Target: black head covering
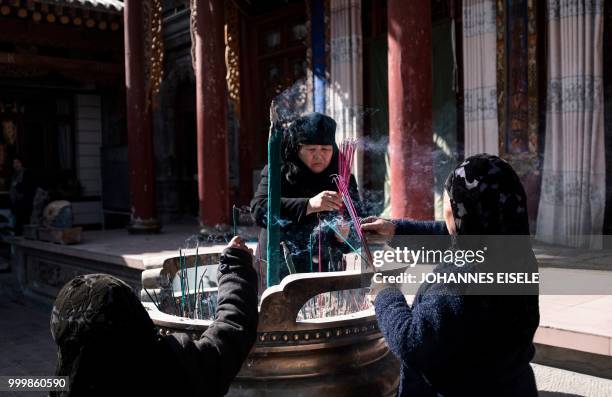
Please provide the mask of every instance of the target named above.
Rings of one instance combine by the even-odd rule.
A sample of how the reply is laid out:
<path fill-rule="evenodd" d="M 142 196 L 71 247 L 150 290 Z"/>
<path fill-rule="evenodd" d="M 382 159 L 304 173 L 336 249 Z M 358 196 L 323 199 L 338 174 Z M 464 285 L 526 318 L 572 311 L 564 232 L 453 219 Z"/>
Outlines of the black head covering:
<path fill-rule="evenodd" d="M 526 195 L 519 178 L 510 165 L 505 161 L 496 156 L 485 154 L 478 154 L 468 158 L 453 171 L 446 180 L 445 187 L 450 199 L 458 235 L 529 235 L 529 230 Z"/>
<path fill-rule="evenodd" d="M 479 250 L 486 247 L 485 261 L 476 267 L 482 272 L 511 273 L 533 273 L 538 271 L 538 265 L 530 241 L 526 196 L 524 189 L 516 173 L 508 163 L 496 156 L 485 154 L 480 154 L 469 157 L 448 176 L 445 187 L 450 199 L 457 232 L 454 243 L 456 248 Z M 538 294 L 539 289 L 537 284 L 492 284 L 489 290 L 486 284 L 469 287 L 479 293 L 517 295 L 530 295 L 525 306 L 529 312 L 528 319 L 533 322 L 537 320 L 537 296 L 535 304 L 531 298 Z"/>
<path fill-rule="evenodd" d="M 336 122 L 329 116 L 316 112 L 312 112 L 300 117 L 292 122 L 288 128 L 289 138 L 292 145 L 297 146 L 305 144 L 328 145 L 335 144 Z"/>
<path fill-rule="evenodd" d="M 290 184 L 295 184 L 305 180 L 315 183 L 333 184 L 331 176 L 338 173 L 338 148 L 335 140 L 336 122 L 329 116 L 316 112 L 312 112 L 298 118 L 289 125 L 283 136 L 282 149 L 283 164 L 282 173 Z M 298 155 L 301 145 L 333 145 L 333 155 L 329 166 L 321 173 L 315 174 L 300 160 Z"/>
<path fill-rule="evenodd" d="M 92 274 L 77 277 L 68 282 L 60 291 L 56 299 L 52 312 L 50 325 L 53 338 L 58 346 L 57 376 L 69 376 L 70 395 L 95 395 L 123 382 L 122 389 L 143 378 L 142 368 L 146 367 L 148 355 L 153 353 L 153 347 L 156 337 L 153 323 L 140 302 L 126 283 L 112 276 L 101 274 Z"/>
<path fill-rule="evenodd" d="M 538 265 L 530 241 L 525 192 L 519 178 L 508 163 L 496 156 L 485 154 L 478 154 L 468 158 L 448 176 L 445 187 L 450 199 L 456 227 L 455 248 L 480 250 L 487 247 L 484 262 L 459 268 L 453 264 L 445 267 L 445 271 L 493 273 L 494 281 L 499 273 L 534 273 L 538 271 Z M 539 323 L 539 284 L 475 283 L 460 286 L 458 292 L 465 295 L 463 299 L 464 316 L 467 322 L 473 321 L 477 329 L 474 333 L 478 341 L 483 340 L 503 340 L 504 366 L 511 368 L 511 363 L 528 362 L 533 356 L 533 337 Z"/>

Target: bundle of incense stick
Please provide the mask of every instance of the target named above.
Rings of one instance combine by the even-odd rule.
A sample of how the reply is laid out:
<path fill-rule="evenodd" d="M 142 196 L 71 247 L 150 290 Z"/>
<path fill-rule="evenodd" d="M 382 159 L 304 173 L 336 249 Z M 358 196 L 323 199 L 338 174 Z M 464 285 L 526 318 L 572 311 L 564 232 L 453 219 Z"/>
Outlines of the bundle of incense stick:
<path fill-rule="evenodd" d="M 338 166 L 339 172 L 339 176 L 343 178 L 345 181 L 349 182 L 350 180 L 351 173 L 354 157 L 356 146 L 356 141 L 352 140 L 344 140 L 341 144 L 339 150 L 339 162 Z"/>
<path fill-rule="evenodd" d="M 340 144 L 339 153 L 339 162 L 338 166 L 339 170 L 339 174 L 335 181 L 339 192 L 342 196 L 343 202 L 355 227 L 356 232 L 359 238 L 367 259 L 368 265 L 372 265 L 372 257 L 366 240 L 360 227 L 360 219 L 356 211 L 350 192 L 350 182 L 352 167 L 356 150 L 356 140 L 345 140 Z"/>
<path fill-rule="evenodd" d="M 350 218 L 354 225 L 355 230 L 359 238 L 363 252 L 365 253 L 366 264 L 371 267 L 373 262 L 371 253 L 368 246 L 367 241 L 360 226 L 360 219 L 358 215 L 352 199 L 350 195 L 348 181 L 341 176 L 337 176 L 334 180 L 340 194 L 349 214 Z"/>
<path fill-rule="evenodd" d="M 350 185 L 350 180 L 356 145 L 356 141 L 352 140 L 344 140 L 340 145 L 339 151 L 338 162 L 338 176 L 342 178 L 347 182 L 347 185 Z M 339 213 L 343 215 L 343 208 L 340 208 Z"/>

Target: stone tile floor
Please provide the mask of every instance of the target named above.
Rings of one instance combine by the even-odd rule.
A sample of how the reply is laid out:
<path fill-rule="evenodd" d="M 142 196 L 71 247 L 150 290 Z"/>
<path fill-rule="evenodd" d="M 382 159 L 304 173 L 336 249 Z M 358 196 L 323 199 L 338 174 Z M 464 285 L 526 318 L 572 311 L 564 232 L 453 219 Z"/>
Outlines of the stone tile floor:
<path fill-rule="evenodd" d="M 187 224 L 172 224 L 164 226 L 161 234 L 130 234 L 124 229 L 83 231 L 82 242 L 74 245 L 63 245 L 31 240 L 20 237 L 3 237 L 5 243 L 13 243 L 20 246 L 42 250 L 46 252 L 68 255 L 79 258 L 104 262 L 113 265 L 125 266 L 142 270 L 149 266 L 160 266 L 165 259 L 178 255 L 179 249 L 196 249 L 198 227 Z M 238 234 L 251 242 L 250 247 L 256 247 L 258 229 L 254 227 L 238 226 Z M 199 247 L 199 253 L 218 253 L 224 248 L 227 242 L 200 242 Z"/>
<path fill-rule="evenodd" d="M 45 307 L 25 299 L 15 287 L 15 281 L 11 274 L 0 273 L 0 376 L 14 376 L 37 375 L 42 376 L 54 374 L 56 358 L 56 349 L 49 330 L 50 307 Z M 0 392 L 0 396 L 12 396 L 21 397 L 46 395 L 42 392 Z"/>

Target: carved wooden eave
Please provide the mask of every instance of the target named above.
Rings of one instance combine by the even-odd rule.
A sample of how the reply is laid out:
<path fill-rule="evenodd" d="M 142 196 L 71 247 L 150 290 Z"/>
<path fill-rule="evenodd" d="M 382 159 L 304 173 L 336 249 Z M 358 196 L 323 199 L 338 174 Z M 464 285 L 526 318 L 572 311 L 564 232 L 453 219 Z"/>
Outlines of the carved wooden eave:
<path fill-rule="evenodd" d="M 118 79 L 122 77 L 123 70 L 121 64 L 93 61 L 73 59 L 68 60 L 60 58 L 28 54 L 30 55 L 0 52 L 0 70 L 3 76 L 18 78 L 23 78 L 43 76 L 52 71 L 57 73 L 67 78 L 85 81 L 96 82 L 106 82 Z"/>
<path fill-rule="evenodd" d="M 0 18 L 14 18 L 24 20 L 30 20 L 34 23 L 45 24 L 54 24 L 79 27 L 104 31 L 118 31 L 123 23 L 122 18 L 123 2 L 115 0 L 94 0 L 88 1 L 84 0 L 72 1 L 9 0 L 0 0 Z"/>

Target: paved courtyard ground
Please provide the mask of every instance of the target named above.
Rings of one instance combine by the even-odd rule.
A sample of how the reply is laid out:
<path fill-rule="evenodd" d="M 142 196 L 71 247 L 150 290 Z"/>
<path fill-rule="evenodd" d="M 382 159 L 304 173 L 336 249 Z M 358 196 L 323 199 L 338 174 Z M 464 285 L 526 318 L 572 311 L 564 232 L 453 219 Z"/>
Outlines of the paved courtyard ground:
<path fill-rule="evenodd" d="M 53 375 L 55 367 L 56 350 L 49 331 L 49 318 L 50 308 L 29 300 L 22 296 L 16 288 L 13 275 L 5 273 L 0 273 L 0 375 L 6 376 L 13 375 Z M 541 365 L 533 364 L 541 397 L 612 397 L 612 380 L 590 376 Z M 6 392 L 0 392 L 0 397 L 9 396 L 21 397 L 46 395 L 45 393 L 25 392 L 14 393 Z"/>
<path fill-rule="evenodd" d="M 45 375 L 53 375 L 55 370 L 56 350 L 49 329 L 50 308 L 25 299 L 16 288 L 14 279 L 11 274 L 0 273 L 0 375 L 4 376 Z M 16 393 L 0 391 L 0 396 L 12 396 L 21 397 L 46 395 L 41 392 L 22 392 Z"/>

